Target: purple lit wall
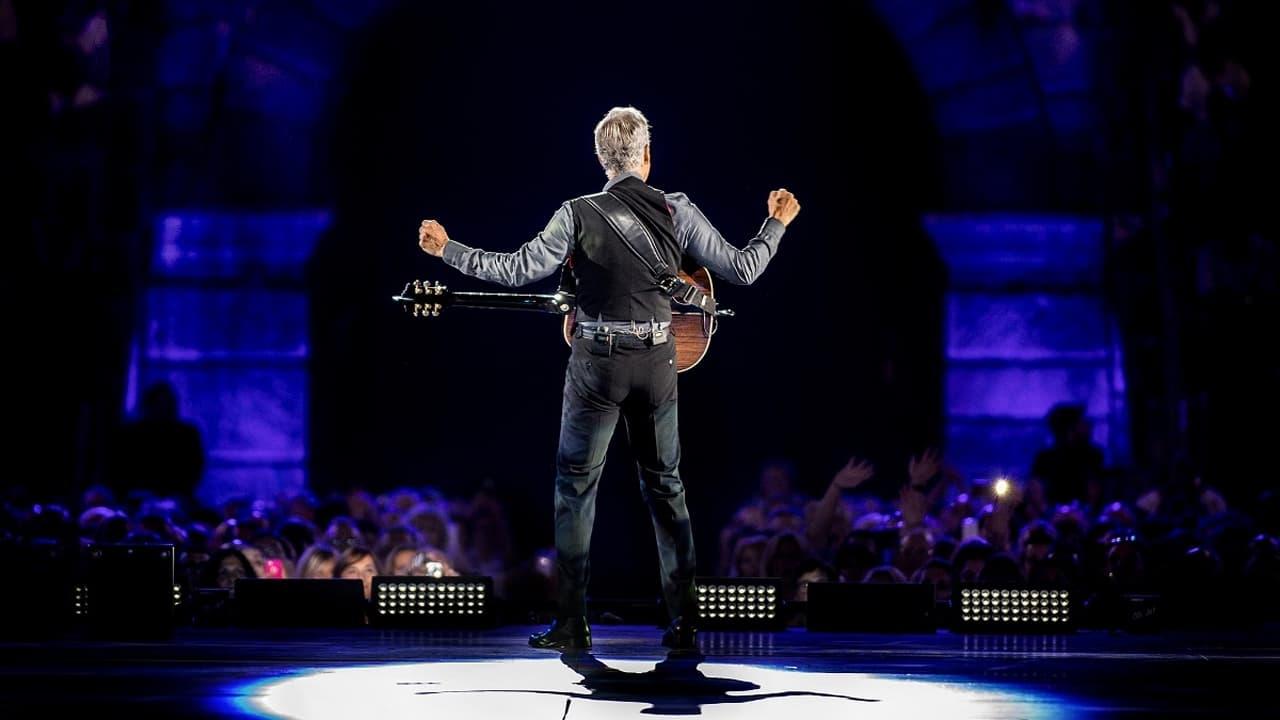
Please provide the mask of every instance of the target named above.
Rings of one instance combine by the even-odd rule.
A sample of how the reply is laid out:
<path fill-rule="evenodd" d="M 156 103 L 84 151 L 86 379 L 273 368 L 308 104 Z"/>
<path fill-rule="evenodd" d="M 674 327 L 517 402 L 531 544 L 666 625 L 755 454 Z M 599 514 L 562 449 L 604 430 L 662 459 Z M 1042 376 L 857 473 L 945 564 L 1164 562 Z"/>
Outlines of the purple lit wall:
<path fill-rule="evenodd" d="M 1120 340 L 1102 296 L 1103 226 L 1097 219 L 1062 216 L 1020 215 L 952 215 L 929 217 L 926 224 L 949 268 L 950 285 L 946 300 L 946 370 L 945 387 L 947 448 L 953 461 L 966 473 L 982 476 L 1001 472 L 1024 476 L 1029 459 L 1050 440 L 1043 416 L 1054 403 L 1068 401 L 1084 404 L 1095 428 L 1094 440 L 1104 448 L 1110 464 L 1124 464 L 1130 459 Z"/>
<path fill-rule="evenodd" d="M 233 496 L 271 497 L 305 487 L 308 330 L 308 301 L 303 271 L 319 236 L 330 224 L 326 211 L 260 213 L 195 211 L 162 213 L 155 221 L 156 242 L 139 334 L 135 341 L 126 408 L 132 410 L 141 389 L 158 380 L 169 380 L 178 392 L 183 416 L 197 423 L 203 433 L 209 461 L 198 495 L 206 502 L 220 503 Z"/>

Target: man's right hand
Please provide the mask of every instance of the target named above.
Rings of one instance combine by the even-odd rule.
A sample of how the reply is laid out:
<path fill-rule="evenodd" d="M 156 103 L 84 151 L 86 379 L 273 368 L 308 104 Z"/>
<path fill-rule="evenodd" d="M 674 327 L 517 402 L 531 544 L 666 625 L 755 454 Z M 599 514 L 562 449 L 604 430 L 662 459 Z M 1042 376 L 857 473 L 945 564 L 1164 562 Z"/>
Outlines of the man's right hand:
<path fill-rule="evenodd" d="M 786 227 L 796 216 L 800 209 L 800 205 L 792 193 L 784 188 L 773 191 L 769 194 L 768 205 L 770 216 L 778 220 Z"/>

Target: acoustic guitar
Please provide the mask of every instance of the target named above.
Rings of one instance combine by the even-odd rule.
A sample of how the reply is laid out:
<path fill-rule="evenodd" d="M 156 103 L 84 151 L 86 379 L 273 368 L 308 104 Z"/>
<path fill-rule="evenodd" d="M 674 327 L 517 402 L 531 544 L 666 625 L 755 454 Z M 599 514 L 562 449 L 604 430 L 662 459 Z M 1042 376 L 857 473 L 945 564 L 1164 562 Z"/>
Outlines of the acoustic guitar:
<path fill-rule="evenodd" d="M 391 298 L 415 317 L 437 317 L 447 308 L 459 307 L 490 309 L 534 311 L 564 316 L 561 332 L 566 343 L 571 344 L 576 322 L 576 299 L 574 295 L 563 291 L 551 294 L 452 291 L 442 284 L 415 280 L 406 284 L 404 290 Z M 714 317 L 698 311 L 683 311 L 678 303 L 673 302 L 671 332 L 676 344 L 676 366 L 679 373 L 695 367 L 705 356 L 718 326 L 718 317 L 733 316 L 733 311 L 726 308 L 720 308 Z M 705 268 L 696 268 L 691 274 L 682 271 L 678 274 L 686 282 L 697 285 L 707 294 L 713 296 L 714 286 L 710 275 Z"/>

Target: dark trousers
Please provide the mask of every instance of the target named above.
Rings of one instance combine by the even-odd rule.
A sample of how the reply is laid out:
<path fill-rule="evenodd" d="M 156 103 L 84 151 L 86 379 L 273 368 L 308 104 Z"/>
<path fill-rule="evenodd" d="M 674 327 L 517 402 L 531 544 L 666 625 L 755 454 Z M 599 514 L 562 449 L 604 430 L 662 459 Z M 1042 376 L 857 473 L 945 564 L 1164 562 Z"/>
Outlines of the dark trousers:
<path fill-rule="evenodd" d="M 678 468 L 680 457 L 677 417 L 677 388 L 674 339 L 653 347 L 632 336 L 615 336 L 612 344 L 588 338 L 575 338 L 566 373 L 558 451 L 555 493 L 555 536 L 557 552 L 560 612 L 562 616 L 585 615 L 585 592 L 589 577 L 589 555 L 598 483 L 618 417 L 622 416 L 639 469 L 641 492 L 650 510 L 657 543 L 662 589 L 670 616 L 693 616 L 694 543 Z"/>

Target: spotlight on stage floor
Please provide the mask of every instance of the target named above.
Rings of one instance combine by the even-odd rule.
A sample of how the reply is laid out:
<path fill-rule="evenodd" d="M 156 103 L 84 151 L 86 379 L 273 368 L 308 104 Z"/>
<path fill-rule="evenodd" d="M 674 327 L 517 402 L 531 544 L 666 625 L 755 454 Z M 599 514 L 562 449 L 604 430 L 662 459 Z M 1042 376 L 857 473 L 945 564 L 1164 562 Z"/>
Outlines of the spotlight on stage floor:
<path fill-rule="evenodd" d="M 699 627 L 704 629 L 745 630 L 780 629 L 784 626 L 785 620 L 782 610 L 781 580 L 777 578 L 740 578 L 707 577 L 695 579 L 695 586 Z"/>
<path fill-rule="evenodd" d="M 816 583 L 807 586 L 806 628 L 811 631 L 852 632 L 932 633 L 936 630 L 933 586 L 929 584 L 882 584 Z"/>
<path fill-rule="evenodd" d="M 1036 588 L 964 584 L 954 592 L 953 603 L 960 602 L 953 629 L 959 632 L 1025 632 L 1042 634 L 1074 632 L 1078 611 L 1073 607 L 1074 596 L 1069 590 L 1056 588 Z"/>
<path fill-rule="evenodd" d="M 475 627 L 493 625 L 492 601 L 493 595 L 493 580 L 487 576 L 469 576 L 447 577 L 396 576 L 373 578 L 373 609 L 372 622 L 377 625 L 404 627 Z"/>
<path fill-rule="evenodd" d="M 172 632 L 174 619 L 174 549 L 172 545 L 121 544 L 117 545 L 90 545 L 84 549 L 84 570 L 81 581 L 73 589 L 73 611 L 76 619 L 87 622 L 88 628 L 94 635 L 117 638 L 165 638 Z"/>

